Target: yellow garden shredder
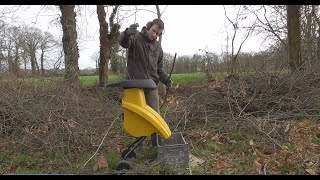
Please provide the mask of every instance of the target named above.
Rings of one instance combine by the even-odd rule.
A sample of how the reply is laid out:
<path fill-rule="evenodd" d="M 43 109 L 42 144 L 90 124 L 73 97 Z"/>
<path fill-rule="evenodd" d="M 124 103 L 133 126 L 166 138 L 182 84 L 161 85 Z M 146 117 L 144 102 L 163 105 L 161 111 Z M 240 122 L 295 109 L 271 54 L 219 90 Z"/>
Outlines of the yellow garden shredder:
<path fill-rule="evenodd" d="M 124 96 L 122 100 L 122 106 L 124 109 L 124 128 L 126 132 L 132 136 L 137 138 L 127 149 L 122 152 L 121 156 L 123 159 L 117 164 L 116 169 L 118 170 L 129 169 L 133 168 L 131 164 L 127 159 L 137 156 L 134 151 L 145 139 L 147 137 L 156 132 L 160 137 L 164 139 L 168 139 L 172 134 L 170 129 L 168 125 L 162 117 L 157 112 L 147 105 L 143 88 L 157 88 L 157 86 L 152 79 L 137 79 L 135 80 L 122 80 L 112 83 L 108 84 L 107 87 L 122 87 L 124 91 Z"/>

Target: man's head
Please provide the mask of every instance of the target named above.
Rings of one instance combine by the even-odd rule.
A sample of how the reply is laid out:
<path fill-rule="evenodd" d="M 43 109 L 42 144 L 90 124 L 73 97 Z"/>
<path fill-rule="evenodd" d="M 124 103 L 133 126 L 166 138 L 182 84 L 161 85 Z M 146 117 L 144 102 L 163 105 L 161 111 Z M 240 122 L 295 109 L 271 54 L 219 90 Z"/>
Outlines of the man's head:
<path fill-rule="evenodd" d="M 160 19 L 155 19 L 152 21 L 147 23 L 146 27 L 147 31 L 148 37 L 150 40 L 154 40 L 158 38 L 157 37 L 162 35 L 162 31 L 164 30 L 164 22 Z"/>

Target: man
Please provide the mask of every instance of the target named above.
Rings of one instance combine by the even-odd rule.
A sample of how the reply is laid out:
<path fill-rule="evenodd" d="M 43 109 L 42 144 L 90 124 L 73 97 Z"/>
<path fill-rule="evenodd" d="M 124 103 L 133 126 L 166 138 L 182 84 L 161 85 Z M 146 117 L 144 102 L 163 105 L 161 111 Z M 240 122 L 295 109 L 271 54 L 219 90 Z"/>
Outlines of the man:
<path fill-rule="evenodd" d="M 142 29 L 139 33 L 137 29 L 138 24 L 133 24 L 123 32 L 121 34 L 119 40 L 120 45 L 124 48 L 128 48 L 128 57 L 127 64 L 126 79 L 152 79 L 157 85 L 160 81 L 168 87 L 169 89 L 172 85 L 172 80 L 167 78 L 170 76 L 165 72 L 163 66 L 163 51 L 161 45 L 157 40 L 157 37 L 161 36 L 164 29 L 164 22 L 160 19 L 154 19 L 153 21 L 149 22 Z M 157 112 L 159 113 L 159 97 L 157 89 L 144 89 L 146 99 L 146 103 Z M 151 137 L 152 145 L 155 146 L 156 144 L 156 135 L 152 133 Z"/>

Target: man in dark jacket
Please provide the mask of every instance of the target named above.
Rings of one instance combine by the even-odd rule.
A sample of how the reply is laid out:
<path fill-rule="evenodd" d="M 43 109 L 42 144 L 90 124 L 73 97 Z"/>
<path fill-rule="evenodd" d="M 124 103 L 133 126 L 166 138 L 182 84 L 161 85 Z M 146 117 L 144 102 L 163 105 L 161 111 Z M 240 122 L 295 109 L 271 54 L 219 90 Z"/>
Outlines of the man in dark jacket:
<path fill-rule="evenodd" d="M 163 67 L 163 51 L 161 45 L 157 40 L 157 37 L 161 36 L 164 29 L 164 22 L 160 19 L 154 19 L 153 21 L 149 22 L 142 29 L 139 33 L 137 29 L 138 24 L 133 24 L 123 32 L 121 33 L 119 41 L 120 45 L 124 48 L 128 48 L 128 57 L 127 64 L 126 79 L 152 79 L 157 85 L 160 81 L 167 86 L 167 88 L 171 87 L 172 83 L 171 79 L 168 79 L 169 75 L 165 71 Z M 146 103 L 157 112 L 159 113 L 159 97 L 157 89 L 144 89 L 146 99 Z M 151 137 L 152 145 L 155 146 L 156 144 L 156 137 L 154 133 Z"/>

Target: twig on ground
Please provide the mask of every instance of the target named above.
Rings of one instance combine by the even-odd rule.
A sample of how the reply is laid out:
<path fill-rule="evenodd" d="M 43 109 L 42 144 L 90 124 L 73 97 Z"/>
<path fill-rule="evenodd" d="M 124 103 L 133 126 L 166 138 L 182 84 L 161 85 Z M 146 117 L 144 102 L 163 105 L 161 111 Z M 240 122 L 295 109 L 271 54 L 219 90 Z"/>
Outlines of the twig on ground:
<path fill-rule="evenodd" d="M 114 122 L 118 119 L 120 118 L 118 117 L 114 119 L 109 128 L 105 134 L 100 144 L 95 152 L 85 163 L 82 167 L 83 169 L 89 161 L 96 155 L 104 141 L 107 135 L 112 127 Z"/>
<path fill-rule="evenodd" d="M 207 113 L 205 108 L 204 107 L 205 117 L 205 123 L 202 129 L 203 131 L 206 125 L 207 125 L 208 119 Z"/>
<path fill-rule="evenodd" d="M 267 175 L 267 166 L 270 161 L 266 162 L 263 168 L 264 172 L 264 175 Z"/>

